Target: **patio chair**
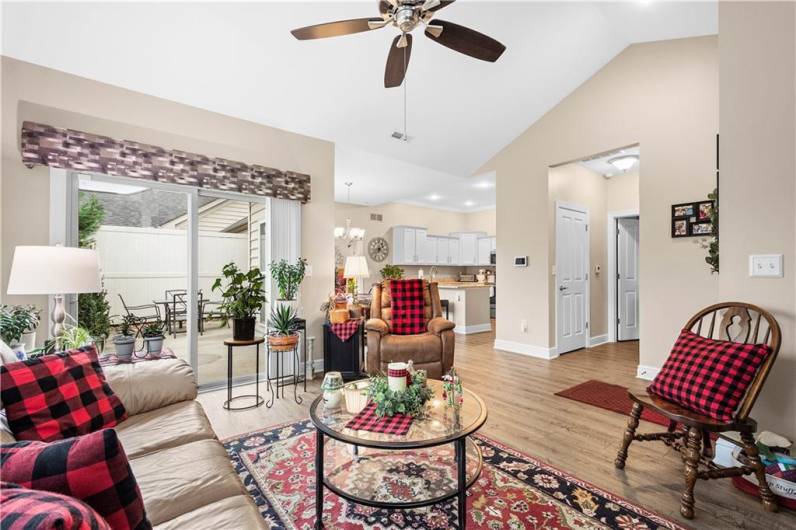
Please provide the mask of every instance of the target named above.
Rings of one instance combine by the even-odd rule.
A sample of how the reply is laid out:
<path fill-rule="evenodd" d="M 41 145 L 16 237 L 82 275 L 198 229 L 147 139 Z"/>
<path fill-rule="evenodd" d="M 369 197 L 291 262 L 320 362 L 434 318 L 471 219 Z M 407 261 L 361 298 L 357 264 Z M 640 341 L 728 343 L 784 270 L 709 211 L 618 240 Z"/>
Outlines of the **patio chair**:
<path fill-rule="evenodd" d="M 155 304 L 146 304 L 133 306 L 126 303 L 120 292 L 118 295 L 124 309 L 126 316 L 131 317 L 133 325 L 136 329 L 136 336 L 142 336 L 143 328 L 146 325 L 161 320 L 160 308 Z"/>

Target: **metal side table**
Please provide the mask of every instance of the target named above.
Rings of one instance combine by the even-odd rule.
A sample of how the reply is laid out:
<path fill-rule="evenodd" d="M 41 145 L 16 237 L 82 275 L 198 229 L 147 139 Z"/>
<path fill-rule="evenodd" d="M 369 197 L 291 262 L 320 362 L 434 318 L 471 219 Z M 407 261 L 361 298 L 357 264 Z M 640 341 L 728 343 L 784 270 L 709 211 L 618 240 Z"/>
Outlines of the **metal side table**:
<path fill-rule="evenodd" d="M 227 346 L 228 367 L 227 374 L 227 399 L 222 406 L 228 410 L 245 410 L 261 406 L 265 401 L 263 397 L 259 395 L 259 385 L 260 345 L 266 340 L 262 337 L 251 340 L 240 340 L 228 339 L 224 340 L 224 345 Z M 256 381 L 256 391 L 254 395 L 249 394 L 232 397 L 233 363 L 233 347 L 256 346 L 256 371 L 255 375 Z M 241 398 L 255 398 L 255 404 L 246 406 L 233 407 L 231 402 Z"/>

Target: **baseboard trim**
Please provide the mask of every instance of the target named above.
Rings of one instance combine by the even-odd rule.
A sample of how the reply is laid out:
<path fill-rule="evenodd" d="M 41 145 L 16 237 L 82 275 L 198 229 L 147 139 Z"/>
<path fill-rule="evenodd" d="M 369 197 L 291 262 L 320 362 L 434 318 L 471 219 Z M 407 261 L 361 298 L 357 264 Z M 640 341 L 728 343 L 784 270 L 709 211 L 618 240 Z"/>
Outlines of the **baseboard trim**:
<path fill-rule="evenodd" d="M 458 326 L 454 328 L 454 333 L 459 334 L 470 334 L 488 332 L 492 330 L 491 323 L 486 323 L 484 324 L 479 324 L 468 326 Z"/>
<path fill-rule="evenodd" d="M 661 368 L 652 366 L 639 364 L 637 368 L 637 372 L 636 377 L 640 379 L 649 380 L 653 380 L 658 374 Z"/>
<path fill-rule="evenodd" d="M 494 349 L 520 354 L 532 357 L 550 360 L 559 357 L 555 347 L 544 347 L 511 341 L 506 340 L 496 339 L 494 342 Z"/>
<path fill-rule="evenodd" d="M 592 347 L 600 345 L 608 342 L 608 335 L 606 334 L 602 334 L 595 336 L 591 336 L 589 342 L 589 347 Z"/>

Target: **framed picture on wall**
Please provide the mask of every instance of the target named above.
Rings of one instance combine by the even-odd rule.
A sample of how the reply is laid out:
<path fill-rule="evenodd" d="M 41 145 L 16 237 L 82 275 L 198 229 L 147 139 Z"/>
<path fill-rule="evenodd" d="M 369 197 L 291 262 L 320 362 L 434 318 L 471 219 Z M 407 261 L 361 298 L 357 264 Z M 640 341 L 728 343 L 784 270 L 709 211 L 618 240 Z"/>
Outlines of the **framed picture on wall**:
<path fill-rule="evenodd" d="M 690 237 L 702 237 L 712 235 L 714 230 L 711 221 L 714 205 L 713 201 L 696 201 L 698 202 L 676 204 L 671 206 L 671 212 L 672 216 L 671 225 L 671 237 L 675 238 Z"/>

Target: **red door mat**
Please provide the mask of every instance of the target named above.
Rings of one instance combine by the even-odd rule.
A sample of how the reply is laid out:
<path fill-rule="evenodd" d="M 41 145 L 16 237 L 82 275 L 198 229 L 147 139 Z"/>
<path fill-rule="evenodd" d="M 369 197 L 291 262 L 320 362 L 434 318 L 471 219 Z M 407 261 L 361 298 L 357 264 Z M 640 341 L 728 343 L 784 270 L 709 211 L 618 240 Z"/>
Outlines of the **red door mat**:
<path fill-rule="evenodd" d="M 556 395 L 604 409 L 609 410 L 628 416 L 631 411 L 633 403 L 628 396 L 628 389 L 620 385 L 611 384 L 596 380 L 590 380 L 583 383 L 556 393 Z M 664 426 L 669 426 L 669 420 L 662 415 L 645 407 L 642 412 L 641 419 Z"/>

